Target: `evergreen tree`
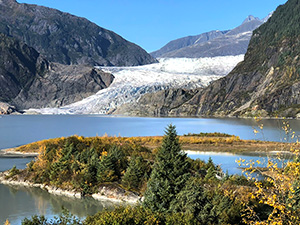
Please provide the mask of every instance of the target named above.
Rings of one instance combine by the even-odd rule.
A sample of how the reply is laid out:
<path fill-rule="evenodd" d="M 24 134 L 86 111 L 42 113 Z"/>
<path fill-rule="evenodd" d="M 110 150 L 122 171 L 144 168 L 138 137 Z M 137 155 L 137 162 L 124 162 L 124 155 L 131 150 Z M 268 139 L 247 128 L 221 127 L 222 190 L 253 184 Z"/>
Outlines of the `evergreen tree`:
<path fill-rule="evenodd" d="M 205 215 L 209 215 L 209 212 L 207 210 L 207 206 L 208 200 L 204 191 L 203 187 L 201 186 L 203 182 L 201 178 L 197 178 L 193 177 L 186 183 L 186 186 L 181 190 L 171 204 L 171 210 L 176 213 L 179 212 L 187 213 L 188 214 L 192 214 L 194 218 L 197 218 L 198 223 L 201 224 L 206 224 L 206 219 Z"/>
<path fill-rule="evenodd" d="M 126 188 L 131 189 L 139 189 L 143 182 L 143 179 L 146 179 L 147 173 L 148 168 L 149 168 L 145 160 L 141 157 L 132 157 L 130 161 L 129 165 L 126 171 L 122 180 L 122 183 Z"/>
<path fill-rule="evenodd" d="M 97 176 L 98 180 L 100 183 L 113 181 L 117 179 L 115 168 L 116 159 L 110 154 L 106 155 L 108 156 L 102 156 L 102 158 L 98 166 L 98 171 Z"/>
<path fill-rule="evenodd" d="M 125 155 L 122 150 L 119 146 L 115 146 L 111 147 L 107 155 L 103 155 L 100 162 L 98 166 L 98 171 L 97 175 L 99 183 L 105 182 L 109 182 L 117 180 L 121 175 L 121 171 L 125 170 L 127 166 L 127 161 Z"/>
<path fill-rule="evenodd" d="M 93 147 L 90 151 L 90 155 L 91 155 L 88 161 L 87 168 L 87 173 L 85 175 L 85 179 L 88 184 L 92 184 L 93 186 L 97 184 L 97 179 L 98 167 L 100 163 L 100 160 L 97 153 Z"/>
<path fill-rule="evenodd" d="M 204 181 L 208 182 L 210 181 L 212 182 L 216 180 L 216 172 L 214 167 L 209 167 L 209 170 L 208 168 L 207 173 L 204 179 Z"/>
<path fill-rule="evenodd" d="M 215 164 L 214 164 L 212 159 L 210 156 L 206 164 L 206 169 L 212 168 L 211 167 L 215 170 L 216 168 Z"/>
<path fill-rule="evenodd" d="M 189 179 L 190 173 L 189 174 L 190 166 L 186 154 L 181 151 L 181 146 L 180 146 L 176 131 L 175 126 L 169 125 L 166 130 L 162 145 L 159 150 L 157 154 L 156 161 L 153 168 L 150 178 L 147 185 L 147 189 L 145 193 L 145 199 L 143 204 L 147 207 L 154 211 L 165 212 L 169 212 L 171 202 L 182 189 L 185 185 L 187 180 Z"/>

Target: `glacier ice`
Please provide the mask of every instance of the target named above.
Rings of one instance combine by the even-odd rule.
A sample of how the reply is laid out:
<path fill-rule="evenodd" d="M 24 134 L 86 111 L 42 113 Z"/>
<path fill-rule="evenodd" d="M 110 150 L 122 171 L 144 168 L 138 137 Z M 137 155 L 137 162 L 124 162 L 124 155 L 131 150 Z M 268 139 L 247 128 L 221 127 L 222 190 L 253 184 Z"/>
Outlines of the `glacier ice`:
<path fill-rule="evenodd" d="M 112 73 L 115 77 L 114 81 L 108 88 L 101 90 L 95 94 L 78 102 L 58 108 L 29 109 L 26 113 L 57 114 L 107 114 L 121 105 L 127 103 L 136 102 L 144 93 L 151 93 L 170 88 L 185 88 L 189 89 L 207 86 L 212 81 L 218 79 L 228 74 L 238 63 L 244 59 L 244 54 L 237 56 L 225 56 L 209 58 L 160 58 L 158 63 L 148 65 L 133 67 L 99 67 L 103 70 Z"/>

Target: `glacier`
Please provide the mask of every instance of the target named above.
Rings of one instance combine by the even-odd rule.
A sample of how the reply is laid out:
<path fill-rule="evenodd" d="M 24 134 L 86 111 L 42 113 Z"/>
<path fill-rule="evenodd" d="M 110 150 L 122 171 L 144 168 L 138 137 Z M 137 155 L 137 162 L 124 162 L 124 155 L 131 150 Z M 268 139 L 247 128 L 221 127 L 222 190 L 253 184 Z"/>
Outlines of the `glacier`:
<path fill-rule="evenodd" d="M 240 62 L 244 59 L 244 55 L 228 56 L 197 58 L 158 58 L 159 63 L 133 67 L 98 67 L 103 70 L 112 73 L 115 77 L 114 81 L 108 88 L 104 89 L 89 97 L 75 103 L 58 108 L 50 108 L 32 109 L 26 110 L 26 113 L 55 114 L 109 114 L 123 104 L 128 103 L 136 102 L 143 94 L 156 92 L 162 90 L 172 88 L 181 88 L 192 89 L 207 86 L 210 82 L 220 78 L 226 75 Z"/>

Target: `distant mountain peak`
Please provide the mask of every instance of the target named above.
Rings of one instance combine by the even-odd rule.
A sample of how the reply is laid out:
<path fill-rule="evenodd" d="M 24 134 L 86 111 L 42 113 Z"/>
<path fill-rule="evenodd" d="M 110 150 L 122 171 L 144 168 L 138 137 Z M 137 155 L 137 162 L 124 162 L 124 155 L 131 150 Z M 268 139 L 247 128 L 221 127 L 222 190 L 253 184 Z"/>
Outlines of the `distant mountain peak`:
<path fill-rule="evenodd" d="M 249 15 L 243 22 L 242 24 L 255 20 L 261 20 L 257 17 L 252 16 L 254 15 Z"/>

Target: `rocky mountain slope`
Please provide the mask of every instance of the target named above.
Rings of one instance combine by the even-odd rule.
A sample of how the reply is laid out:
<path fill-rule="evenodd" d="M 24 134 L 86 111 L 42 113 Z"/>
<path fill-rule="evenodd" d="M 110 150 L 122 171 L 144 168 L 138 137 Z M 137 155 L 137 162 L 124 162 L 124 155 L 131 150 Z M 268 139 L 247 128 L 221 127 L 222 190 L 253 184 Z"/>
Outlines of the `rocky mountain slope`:
<path fill-rule="evenodd" d="M 167 58 L 172 57 L 186 57 L 190 58 L 211 57 L 232 55 L 236 55 L 245 54 L 247 50 L 248 45 L 251 38 L 252 32 L 255 29 L 265 22 L 271 15 L 261 20 L 258 17 L 248 16 L 241 25 L 231 30 L 225 31 L 213 31 L 195 36 L 186 37 L 175 40 L 170 42 L 159 50 L 151 53 L 152 56 L 157 57 Z"/>
<path fill-rule="evenodd" d="M 15 106 L 19 109 L 25 109 L 31 107 L 44 107 L 48 106 L 56 107 L 78 101 L 95 93 L 100 90 L 109 86 L 112 82 L 114 77 L 110 73 L 106 73 L 98 69 L 87 66 L 69 66 L 56 63 L 50 63 L 45 59 L 33 48 L 13 38 L 0 33 L 0 50 L 1 54 L 0 61 L 0 102 L 4 102 Z M 8 106 L 4 104 L 7 114 L 11 111 L 12 107 Z"/>
<path fill-rule="evenodd" d="M 147 96 L 148 100 L 144 101 L 140 98 L 140 109 L 149 114 L 162 111 L 162 113 L 155 113 L 159 116 L 173 115 L 206 116 L 286 116 L 299 117 L 300 109 L 300 56 L 300 4 L 299 0 L 288 0 L 286 4 L 279 6 L 270 19 L 264 24 L 254 31 L 244 61 L 238 64 L 232 72 L 227 76 L 212 83 L 207 88 L 194 90 L 191 97 L 186 101 L 182 101 L 181 95 L 175 95 L 173 101 L 181 103 L 176 106 L 171 107 L 163 102 L 173 93 L 166 91 Z M 164 97 L 155 109 L 151 105 L 151 100 L 164 95 Z M 139 111 L 136 105 L 133 111 Z M 167 106 L 162 110 L 163 106 Z"/>
<path fill-rule="evenodd" d="M 35 5 L 25 4 L 20 4 L 13 0 L 0 0 L 0 32 L 16 38 L 33 47 L 39 52 L 48 60 L 52 62 L 57 62 L 63 64 L 78 64 L 118 66 L 131 66 L 142 65 L 156 62 L 156 60 L 138 46 L 127 41 L 113 32 L 100 27 L 84 18 L 81 18 L 49 8 Z"/>

